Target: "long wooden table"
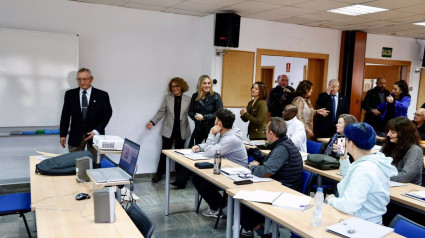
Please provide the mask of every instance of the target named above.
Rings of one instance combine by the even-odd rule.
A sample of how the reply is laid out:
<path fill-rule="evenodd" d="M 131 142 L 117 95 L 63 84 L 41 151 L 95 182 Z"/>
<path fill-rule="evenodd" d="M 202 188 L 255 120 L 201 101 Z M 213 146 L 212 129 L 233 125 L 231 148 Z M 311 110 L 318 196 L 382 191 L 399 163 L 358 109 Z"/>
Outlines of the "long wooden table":
<path fill-rule="evenodd" d="M 242 188 L 250 185 L 235 185 L 233 180 L 223 175 L 218 175 L 214 174 L 212 168 L 208 169 L 199 169 L 195 167 L 195 162 L 209 162 L 213 163 L 213 159 L 201 160 L 192 160 L 187 158 L 180 154 L 173 152 L 176 150 L 161 150 L 167 156 L 166 163 L 166 171 L 165 194 L 166 195 L 165 202 L 165 215 L 169 215 L 169 191 L 170 187 L 169 182 L 170 171 L 169 167 L 170 159 L 171 159 L 177 162 L 181 165 L 224 190 L 237 187 Z M 228 195 L 227 208 L 227 216 L 232 218 L 233 210 L 233 197 Z M 227 167 L 242 167 L 239 165 L 226 159 L 222 159 L 222 168 Z M 231 237 L 232 231 L 232 219 L 227 219 L 226 230 L 226 237 Z M 234 234 L 239 234 L 239 228 L 234 227 Z M 269 182 L 262 182 L 259 184 L 276 183 L 276 181 L 271 181 Z M 197 207 L 198 198 L 198 194 L 196 194 L 195 207 Z"/>
<path fill-rule="evenodd" d="M 35 165 L 40 162 L 34 156 L 30 156 L 30 166 L 31 196 L 32 210 L 36 212 L 37 234 L 38 237 L 102 237 L 143 237 L 137 228 L 121 206 L 116 200 L 115 205 L 116 221 L 113 223 L 94 223 L 94 205 L 93 198 L 83 201 L 76 201 L 75 196 L 79 193 L 87 193 L 92 194 L 94 187 L 91 183 L 76 183 L 76 175 L 64 176 L 51 176 L 35 174 Z"/>
<path fill-rule="evenodd" d="M 341 212 L 327 204 L 323 204 L 322 217 L 322 225 L 318 227 L 313 226 L 312 223 L 313 210 L 312 208 L 302 211 L 300 211 L 273 206 L 269 204 L 255 202 L 251 202 L 243 200 L 234 199 L 234 215 L 233 224 L 235 227 L 239 227 L 240 219 L 240 202 L 275 222 L 273 228 L 273 237 L 277 237 L 278 224 L 284 226 L 302 237 L 312 237 L 316 238 L 325 237 L 341 237 L 326 231 L 326 227 L 352 217 L 351 215 Z M 226 193 L 230 196 L 234 196 L 241 190 L 249 191 L 260 190 L 264 190 L 274 192 L 282 192 L 289 193 L 301 196 L 307 196 L 280 184 L 262 183 L 257 184 L 252 184 L 244 188 L 240 187 L 226 190 Z M 395 233 L 392 233 L 386 237 L 402 237 Z M 310 204 L 314 203 L 314 199 L 311 199 Z M 239 237 L 238 234 L 233 237 Z"/>

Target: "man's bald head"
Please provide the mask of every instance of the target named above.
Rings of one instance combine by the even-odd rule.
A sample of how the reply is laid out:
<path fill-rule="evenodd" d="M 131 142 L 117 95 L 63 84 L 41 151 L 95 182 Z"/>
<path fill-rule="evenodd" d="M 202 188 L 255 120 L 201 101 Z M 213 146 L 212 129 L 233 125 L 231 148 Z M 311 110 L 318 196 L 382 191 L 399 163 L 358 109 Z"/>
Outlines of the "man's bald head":
<path fill-rule="evenodd" d="M 414 120 L 417 124 L 422 125 L 425 121 L 425 108 L 421 108 L 417 110 L 414 115 Z"/>
<path fill-rule="evenodd" d="M 282 116 L 284 119 L 284 120 L 288 121 L 292 119 L 297 115 L 298 111 L 298 107 L 292 104 L 289 104 L 285 106 L 283 112 L 282 111 Z"/>

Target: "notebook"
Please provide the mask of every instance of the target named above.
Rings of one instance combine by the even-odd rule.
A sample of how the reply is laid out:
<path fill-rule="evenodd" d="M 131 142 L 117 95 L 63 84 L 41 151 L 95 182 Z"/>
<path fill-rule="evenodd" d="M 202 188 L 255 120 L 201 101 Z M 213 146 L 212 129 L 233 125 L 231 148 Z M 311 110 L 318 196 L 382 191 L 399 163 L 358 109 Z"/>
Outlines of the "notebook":
<path fill-rule="evenodd" d="M 368 237 L 375 238 L 385 237 L 386 236 L 394 231 L 394 229 L 373 223 L 356 217 L 352 217 L 347 220 L 343 221 L 327 227 L 326 228 L 327 231 L 343 237 L 358 238 Z"/>
<path fill-rule="evenodd" d="M 425 190 L 420 190 L 422 191 L 414 191 L 406 193 L 401 194 L 403 195 L 420 201 L 425 202 Z"/>
<path fill-rule="evenodd" d="M 97 183 L 104 183 L 124 181 L 132 179 L 134 175 L 136 168 L 140 147 L 141 146 L 133 142 L 128 139 L 125 139 L 120 159 L 118 167 L 91 169 L 87 170 L 87 174 Z"/>
<path fill-rule="evenodd" d="M 192 150 L 190 149 L 181 149 L 179 150 L 175 150 L 174 152 L 184 156 L 184 157 L 188 158 L 192 160 L 199 160 L 212 159 L 205 155 L 205 152 L 192 152 Z"/>
<path fill-rule="evenodd" d="M 254 202 L 269 203 L 273 205 L 278 207 L 291 209 L 301 211 L 307 209 L 311 207 L 309 204 L 311 200 L 311 197 L 303 195 L 297 195 L 288 193 L 280 192 L 271 192 L 262 190 L 248 191 L 244 191 L 242 190 L 235 194 L 234 199 L 241 199 Z"/>

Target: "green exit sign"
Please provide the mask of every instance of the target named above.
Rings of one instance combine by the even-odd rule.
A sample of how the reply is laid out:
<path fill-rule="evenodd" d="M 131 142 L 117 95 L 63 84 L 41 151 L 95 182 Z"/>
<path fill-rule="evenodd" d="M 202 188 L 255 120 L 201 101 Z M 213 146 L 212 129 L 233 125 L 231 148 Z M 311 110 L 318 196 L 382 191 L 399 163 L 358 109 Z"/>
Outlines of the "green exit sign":
<path fill-rule="evenodd" d="M 383 47 L 382 50 L 382 57 L 389 58 L 393 57 L 392 56 L 392 53 L 393 49 L 388 47 Z"/>

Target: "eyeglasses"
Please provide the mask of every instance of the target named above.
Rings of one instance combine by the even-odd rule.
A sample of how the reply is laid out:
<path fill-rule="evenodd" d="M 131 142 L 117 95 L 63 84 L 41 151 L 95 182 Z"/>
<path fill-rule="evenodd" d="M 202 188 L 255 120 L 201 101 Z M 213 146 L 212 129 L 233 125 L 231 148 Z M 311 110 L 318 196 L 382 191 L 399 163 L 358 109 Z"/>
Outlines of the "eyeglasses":
<path fill-rule="evenodd" d="M 86 82 L 90 80 L 91 79 L 93 78 L 91 77 L 89 78 L 77 78 L 78 83 L 79 82 L 83 81 Z"/>
<path fill-rule="evenodd" d="M 425 116 L 425 115 L 417 114 L 419 113 L 414 113 L 414 116 Z"/>
<path fill-rule="evenodd" d="M 253 178 L 253 175 L 250 173 L 244 173 L 240 172 L 242 173 L 238 173 L 238 176 L 243 179 Z"/>

